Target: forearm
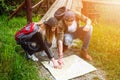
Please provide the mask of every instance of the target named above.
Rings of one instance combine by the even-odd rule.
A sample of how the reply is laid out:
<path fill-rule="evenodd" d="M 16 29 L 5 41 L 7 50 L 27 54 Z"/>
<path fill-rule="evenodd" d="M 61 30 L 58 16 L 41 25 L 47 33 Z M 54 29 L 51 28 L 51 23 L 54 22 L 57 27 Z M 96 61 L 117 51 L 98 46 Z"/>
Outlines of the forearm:
<path fill-rule="evenodd" d="M 62 58 L 63 56 L 63 41 L 62 40 L 58 40 L 58 54 L 59 58 Z"/>
<path fill-rule="evenodd" d="M 44 41 L 44 45 L 43 43 L 44 47 L 44 49 L 47 54 L 49 59 L 52 59 L 54 56 L 50 49 L 49 48 L 48 43 L 47 45 L 47 41 Z"/>

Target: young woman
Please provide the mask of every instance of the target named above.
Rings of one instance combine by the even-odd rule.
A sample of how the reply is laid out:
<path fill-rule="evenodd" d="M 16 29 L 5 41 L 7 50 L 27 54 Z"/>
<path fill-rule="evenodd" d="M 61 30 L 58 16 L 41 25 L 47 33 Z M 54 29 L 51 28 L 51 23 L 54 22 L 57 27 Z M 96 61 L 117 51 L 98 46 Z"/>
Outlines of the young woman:
<path fill-rule="evenodd" d="M 34 53 L 41 51 L 45 51 L 48 57 L 52 62 L 54 66 L 54 68 L 61 68 L 61 67 L 58 62 L 59 61 L 55 60 L 54 56 L 50 49 L 49 48 L 51 47 L 53 38 L 56 28 L 57 21 L 56 18 L 53 17 L 44 22 L 40 24 L 39 23 L 35 23 L 34 27 L 36 27 L 37 31 L 38 29 L 37 33 L 35 33 L 29 41 L 30 43 L 31 41 L 30 46 L 25 46 L 21 45 L 24 50 L 28 53 L 27 56 L 28 54 L 28 58 L 30 58 L 35 61 L 38 61 L 38 59 L 39 58 L 35 57 Z"/>

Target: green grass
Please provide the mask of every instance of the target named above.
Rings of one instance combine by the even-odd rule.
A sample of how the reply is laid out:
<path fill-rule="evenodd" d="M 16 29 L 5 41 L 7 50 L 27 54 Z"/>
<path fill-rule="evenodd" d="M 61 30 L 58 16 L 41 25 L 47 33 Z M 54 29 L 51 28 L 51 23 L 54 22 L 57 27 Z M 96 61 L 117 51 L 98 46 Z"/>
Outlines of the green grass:
<path fill-rule="evenodd" d="M 26 18 L 19 18 L 19 17 L 11 19 L 9 22 L 4 21 L 6 17 L 5 16 L 1 16 L 0 19 L 0 80 L 47 80 L 44 78 L 40 78 L 38 74 L 39 69 L 38 68 L 35 64 L 35 63 L 31 61 L 27 61 L 24 56 L 24 52 L 21 52 L 22 50 L 16 43 L 14 39 L 14 35 L 16 31 L 22 28 L 26 23 Z M 120 27 L 115 26 L 112 26 L 105 24 L 100 23 L 100 24 L 95 25 L 94 28 L 92 38 L 89 46 L 89 50 L 90 54 L 93 58 L 94 66 L 101 69 L 105 71 L 107 75 L 106 78 L 106 80 L 118 80 L 120 79 L 119 74 L 120 76 Z M 39 19 L 34 18 L 33 17 L 34 21 L 38 21 Z"/>
<path fill-rule="evenodd" d="M 107 75 L 106 77 L 108 78 L 105 80 L 119 80 L 120 78 L 119 74 L 120 76 L 120 26 L 115 26 L 115 25 L 113 26 L 107 25 L 107 22 L 105 26 L 105 24 L 99 24 L 94 26 L 93 34 L 92 37 L 91 42 L 89 47 L 89 51 L 92 56 L 94 60 L 95 66 L 101 68 L 101 69 L 106 71 Z"/>
<path fill-rule="evenodd" d="M 5 21 L 6 16 L 1 16 L 0 19 L 0 80 L 45 80 L 45 78 L 41 78 L 39 77 L 38 68 L 35 64 L 34 62 L 29 60 L 29 61 L 25 59 L 25 54 L 23 51 L 21 54 L 21 47 L 16 44 L 14 37 L 15 32 L 23 27 L 26 23 L 26 18 L 14 18 L 12 19 L 8 22 Z"/>

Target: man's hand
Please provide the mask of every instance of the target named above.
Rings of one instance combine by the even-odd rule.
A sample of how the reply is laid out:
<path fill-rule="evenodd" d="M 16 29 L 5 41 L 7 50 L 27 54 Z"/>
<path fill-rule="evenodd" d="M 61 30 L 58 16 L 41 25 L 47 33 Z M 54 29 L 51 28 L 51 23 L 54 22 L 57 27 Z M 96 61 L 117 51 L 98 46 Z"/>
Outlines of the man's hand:
<path fill-rule="evenodd" d="M 62 59 L 58 59 L 58 61 L 59 65 L 63 66 L 64 64 L 64 63 Z"/>
<path fill-rule="evenodd" d="M 86 26 L 82 29 L 85 31 L 89 31 L 90 29 L 90 25 L 84 25 Z"/>

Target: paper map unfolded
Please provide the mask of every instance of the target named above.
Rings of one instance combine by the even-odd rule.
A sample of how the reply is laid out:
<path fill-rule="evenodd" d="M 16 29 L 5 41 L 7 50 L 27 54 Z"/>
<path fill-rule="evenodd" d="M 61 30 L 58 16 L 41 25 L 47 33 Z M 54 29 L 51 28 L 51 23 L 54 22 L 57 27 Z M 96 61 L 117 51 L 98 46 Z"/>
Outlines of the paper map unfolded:
<path fill-rule="evenodd" d="M 47 68 L 52 75 L 55 79 L 56 80 L 66 80 L 74 78 L 85 74 L 96 70 L 96 68 L 87 62 L 82 59 L 76 55 L 73 55 L 63 58 L 64 63 L 64 67 L 63 65 L 62 69 L 54 69 L 52 63 L 48 63 L 48 61 L 43 61 L 42 64 L 43 64 L 45 68 Z"/>

